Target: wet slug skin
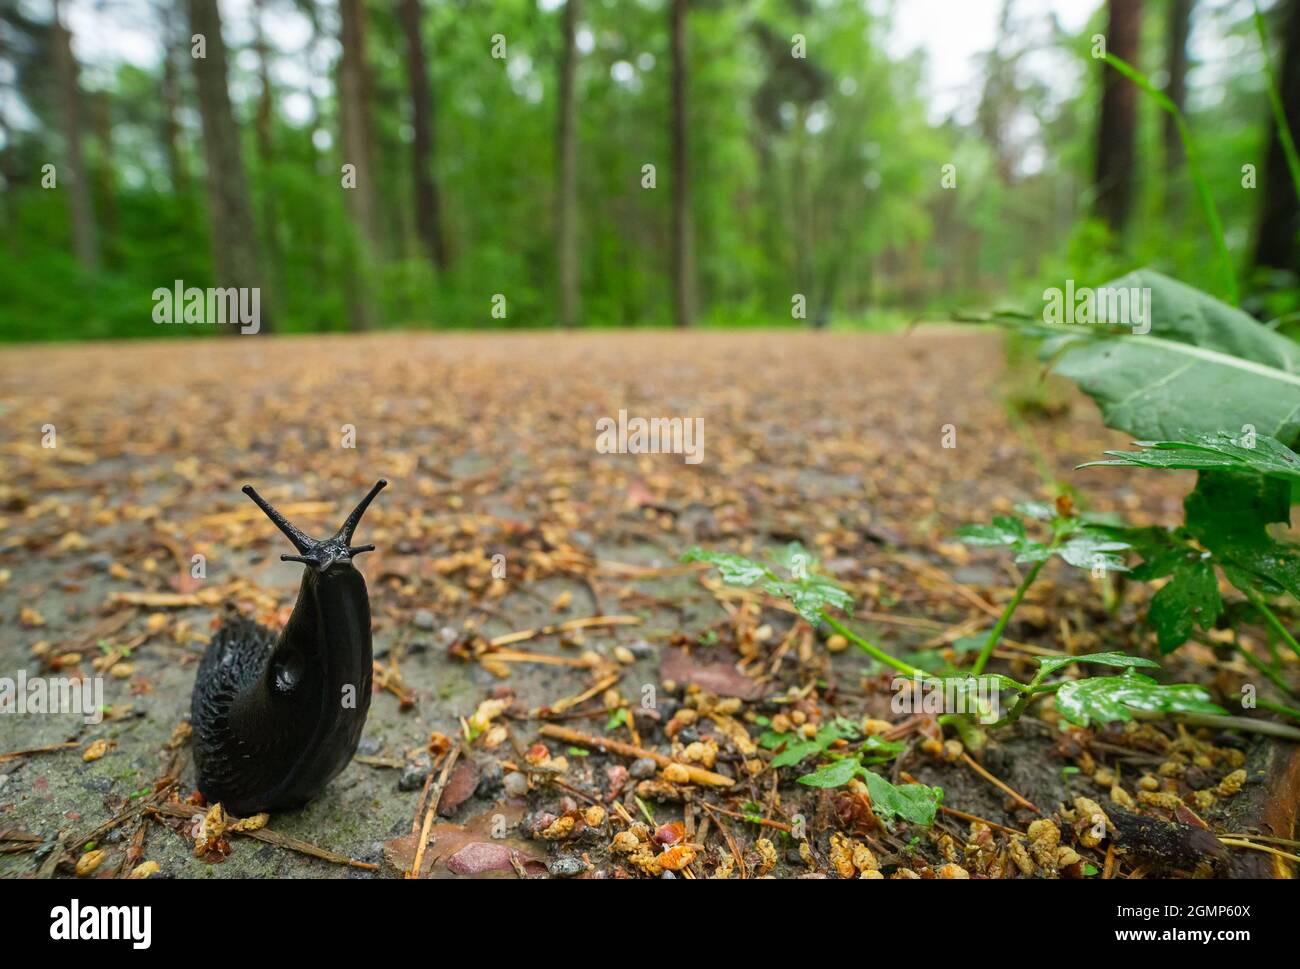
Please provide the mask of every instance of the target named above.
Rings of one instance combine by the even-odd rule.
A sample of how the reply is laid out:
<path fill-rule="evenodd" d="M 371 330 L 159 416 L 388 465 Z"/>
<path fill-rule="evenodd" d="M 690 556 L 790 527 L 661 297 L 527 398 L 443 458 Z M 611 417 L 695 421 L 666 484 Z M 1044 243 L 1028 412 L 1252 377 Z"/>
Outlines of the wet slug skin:
<path fill-rule="evenodd" d="M 216 631 L 199 667 L 192 696 L 191 715 L 199 789 L 209 803 L 222 802 L 229 813 L 243 815 L 298 806 L 315 796 L 347 765 L 358 745 L 369 708 L 373 657 L 367 584 L 352 560 L 374 545 L 352 546 L 353 534 L 368 506 L 388 482 L 380 479 L 330 539 L 314 540 L 287 521 L 249 485 L 243 489 L 293 544 L 297 552 L 280 558 L 305 565 L 294 611 L 279 634 L 242 616 L 227 621 Z"/>

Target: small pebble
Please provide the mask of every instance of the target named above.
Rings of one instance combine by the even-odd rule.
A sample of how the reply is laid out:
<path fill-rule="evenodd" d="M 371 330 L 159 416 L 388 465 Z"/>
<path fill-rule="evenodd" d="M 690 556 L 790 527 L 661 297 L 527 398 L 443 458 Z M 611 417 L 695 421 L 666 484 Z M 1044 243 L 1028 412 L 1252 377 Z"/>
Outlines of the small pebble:
<path fill-rule="evenodd" d="M 503 786 L 507 794 L 512 797 L 521 797 L 526 795 L 528 790 L 528 781 L 526 775 L 520 772 L 512 772 L 505 775 L 503 782 Z"/>
<path fill-rule="evenodd" d="M 547 870 L 552 877 L 561 878 L 572 877 L 582 873 L 586 870 L 586 865 L 579 856 L 565 855 L 547 861 Z"/>
<path fill-rule="evenodd" d="M 654 776 L 657 770 L 657 765 L 655 761 L 649 758 L 639 758 L 630 765 L 629 773 L 633 779 L 645 779 Z"/>
<path fill-rule="evenodd" d="M 425 781 L 432 769 L 431 761 L 425 755 L 406 764 L 403 769 L 399 778 L 398 785 L 400 791 L 412 791 L 421 790 Z"/>

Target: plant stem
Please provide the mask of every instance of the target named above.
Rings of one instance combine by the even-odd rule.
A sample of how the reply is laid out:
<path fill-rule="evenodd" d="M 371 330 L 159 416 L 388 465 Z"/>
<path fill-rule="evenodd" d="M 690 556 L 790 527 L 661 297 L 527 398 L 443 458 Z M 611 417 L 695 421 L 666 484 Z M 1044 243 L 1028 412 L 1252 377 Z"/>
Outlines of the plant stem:
<path fill-rule="evenodd" d="M 1282 638 L 1299 657 L 1300 655 L 1300 645 L 1283 625 L 1271 608 L 1267 605 L 1259 594 L 1253 591 L 1246 591 L 1246 598 L 1262 613 L 1266 621 Z"/>
<path fill-rule="evenodd" d="M 1238 644 L 1235 644 L 1237 650 L 1249 664 L 1261 673 L 1283 692 L 1294 696 L 1294 691 L 1278 673 L 1270 668 L 1246 649 Z"/>
<path fill-rule="evenodd" d="M 972 673 L 977 676 L 981 674 L 1015 610 L 1023 599 L 1029 588 L 1035 580 L 1046 561 L 1046 558 L 1035 563 L 1026 575 L 991 632 L 972 669 Z"/>
<path fill-rule="evenodd" d="M 1131 711 L 1135 719 L 1152 720 L 1168 717 L 1176 721 L 1192 725 L 1231 729 L 1277 737 L 1294 741 L 1300 741 L 1300 730 L 1288 724 L 1277 723 L 1272 721 L 1227 715 L 1183 713 L 1168 714 L 1144 711 Z"/>
<path fill-rule="evenodd" d="M 1253 18 L 1264 58 L 1265 73 L 1267 82 L 1266 86 L 1278 136 L 1296 192 L 1300 195 L 1300 159 L 1289 126 L 1276 75 L 1270 54 L 1266 26 L 1257 1 L 1254 5 Z"/>
<path fill-rule="evenodd" d="M 1257 697 L 1255 703 L 1261 708 L 1277 714 L 1287 716 L 1300 721 L 1300 710 L 1263 698 Z"/>
<path fill-rule="evenodd" d="M 1111 53 L 1106 53 L 1103 58 L 1110 66 L 1133 82 L 1147 94 L 1165 111 L 1173 117 L 1185 154 L 1187 169 L 1192 178 L 1214 242 L 1222 268 L 1229 301 L 1235 306 L 1239 301 L 1239 291 L 1233 262 L 1227 246 L 1223 224 L 1200 165 L 1200 156 L 1183 113 L 1169 97 L 1154 86 L 1146 76 L 1122 59 Z"/>
<path fill-rule="evenodd" d="M 842 623 L 828 615 L 822 616 L 829 626 L 876 660 L 908 676 L 917 677 L 924 675 L 924 671 L 892 656 L 855 633 Z"/>

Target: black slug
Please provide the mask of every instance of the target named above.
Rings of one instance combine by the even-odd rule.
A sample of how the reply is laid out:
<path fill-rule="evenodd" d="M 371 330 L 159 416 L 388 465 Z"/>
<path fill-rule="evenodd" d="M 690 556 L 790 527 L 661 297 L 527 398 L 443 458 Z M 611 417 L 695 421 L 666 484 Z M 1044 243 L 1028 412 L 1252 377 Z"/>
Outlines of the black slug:
<path fill-rule="evenodd" d="M 281 556 L 282 560 L 299 562 L 306 566 L 293 612 L 280 634 L 245 618 L 228 621 L 217 630 L 199 666 L 190 706 L 199 788 L 209 803 L 222 802 L 229 813 L 239 816 L 298 806 L 314 796 L 347 765 L 358 745 L 370 704 L 372 672 L 371 620 L 366 582 L 351 560 L 375 546 L 351 546 L 352 536 L 367 507 L 388 482 L 380 479 L 332 537 L 314 540 L 291 524 L 248 485 L 242 489 L 292 542 L 298 554 Z"/>

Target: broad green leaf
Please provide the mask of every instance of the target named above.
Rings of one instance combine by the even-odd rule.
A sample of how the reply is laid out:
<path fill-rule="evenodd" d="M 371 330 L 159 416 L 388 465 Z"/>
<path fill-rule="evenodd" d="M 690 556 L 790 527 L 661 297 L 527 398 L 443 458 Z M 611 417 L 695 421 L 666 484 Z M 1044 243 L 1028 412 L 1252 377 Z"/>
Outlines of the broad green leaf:
<path fill-rule="evenodd" d="M 1239 588 L 1276 596 L 1284 592 L 1300 596 L 1300 547 L 1276 541 L 1268 532 L 1268 525 L 1290 521 L 1290 488 L 1283 479 L 1224 471 L 1201 471 L 1197 485 L 1184 501 L 1187 529 L 1213 556 L 1231 582 Z"/>
<path fill-rule="evenodd" d="M 764 579 L 771 577 L 771 572 L 765 565 L 737 554 L 707 550 L 695 545 L 686 551 L 680 559 L 684 562 L 702 562 L 715 566 L 726 583 L 741 586 L 751 586 Z"/>
<path fill-rule="evenodd" d="M 1289 445 L 1300 435 L 1300 345 L 1262 325 L 1252 317 L 1193 288 L 1150 270 L 1141 270 L 1107 284 L 1110 289 L 1150 288 L 1152 295 L 1151 332 L 1112 335 L 1097 327 L 1080 327 L 1081 332 L 1059 341 L 1054 349 L 1065 347 L 1053 369 L 1074 381 L 1100 405 L 1106 425 L 1145 440 L 1177 440 L 1186 433 L 1218 433 L 1249 424 Z"/>
<path fill-rule="evenodd" d="M 920 784 L 907 784 L 896 786 L 880 775 L 870 771 L 863 771 L 873 809 L 877 817 L 886 822 L 896 816 L 910 822 L 924 826 L 932 825 L 943 794 L 943 789 Z"/>
<path fill-rule="evenodd" d="M 1170 653 L 1187 640 L 1196 624 L 1203 629 L 1210 629 L 1221 614 L 1223 605 L 1213 564 L 1207 557 L 1184 555 L 1177 559 L 1173 567 L 1171 580 L 1155 593 L 1148 608 L 1147 623 L 1156 630 L 1158 646 L 1162 654 Z"/>
<path fill-rule="evenodd" d="M 1188 441 L 1135 441 L 1134 446 L 1145 449 L 1137 452 L 1111 451 L 1104 452 L 1111 460 L 1090 462 L 1078 467 L 1116 466 L 1206 470 L 1234 470 L 1284 478 L 1300 483 L 1300 456 L 1272 437 L 1260 435 L 1255 438 L 1253 447 L 1247 447 L 1245 437 L 1222 433 L 1199 435 Z"/>
<path fill-rule="evenodd" d="M 1044 678 L 1062 668 L 1077 663 L 1083 663 L 1123 668 L 1138 667 L 1159 668 L 1159 663 L 1147 658 L 1130 656 L 1119 652 L 1109 651 L 1075 656 L 1043 657 L 1038 659 L 1040 670 Z"/>
<path fill-rule="evenodd" d="M 857 760 L 851 756 L 823 766 L 814 772 L 798 777 L 798 782 L 807 786 L 821 788 L 832 788 L 842 786 L 846 784 L 860 773 L 866 773 Z"/>
<path fill-rule="evenodd" d="M 1149 677 L 1131 672 L 1121 676 L 1097 677 L 1067 682 L 1061 686 L 1055 697 L 1056 709 L 1068 720 L 1084 728 L 1093 722 L 1105 723 L 1132 720 L 1132 711 L 1171 713 L 1191 713 L 1224 714 L 1224 710 L 1210 701 L 1209 694 L 1201 687 L 1189 684 L 1162 685 Z"/>

